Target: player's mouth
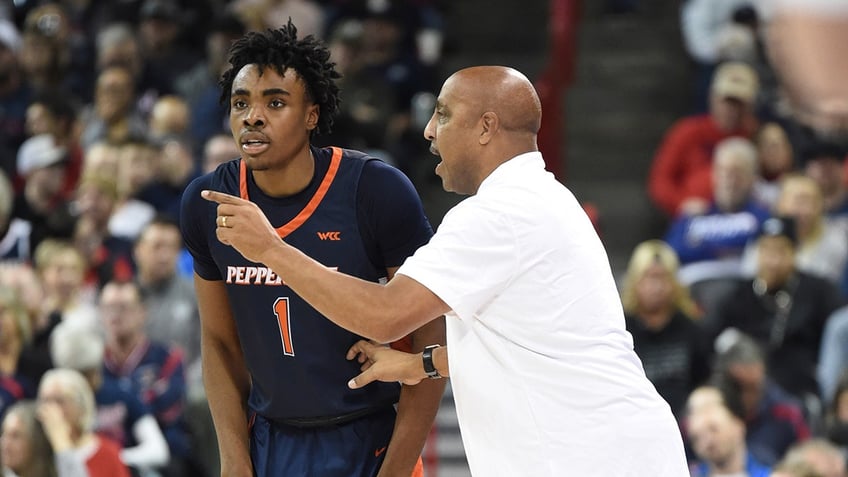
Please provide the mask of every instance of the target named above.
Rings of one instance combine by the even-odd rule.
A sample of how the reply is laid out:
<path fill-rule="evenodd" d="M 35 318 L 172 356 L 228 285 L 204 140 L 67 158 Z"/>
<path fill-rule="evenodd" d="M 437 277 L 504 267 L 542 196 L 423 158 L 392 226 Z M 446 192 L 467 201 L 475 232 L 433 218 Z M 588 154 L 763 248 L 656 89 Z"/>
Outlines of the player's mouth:
<path fill-rule="evenodd" d="M 249 155 L 255 155 L 265 151 L 270 147 L 270 142 L 266 136 L 260 133 L 251 132 L 243 134 L 240 138 L 240 145 L 243 152 Z"/>
<path fill-rule="evenodd" d="M 439 156 L 440 158 L 440 155 L 437 148 L 432 144 L 431 144 L 429 148 L 430 153 L 436 156 Z"/>

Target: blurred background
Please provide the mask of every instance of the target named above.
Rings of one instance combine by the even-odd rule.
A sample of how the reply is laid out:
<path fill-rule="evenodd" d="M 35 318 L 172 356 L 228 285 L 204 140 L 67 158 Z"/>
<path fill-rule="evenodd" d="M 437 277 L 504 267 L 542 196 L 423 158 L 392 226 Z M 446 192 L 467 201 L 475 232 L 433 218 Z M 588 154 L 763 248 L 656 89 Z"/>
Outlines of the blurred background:
<path fill-rule="evenodd" d="M 461 197 L 443 191 L 422 133 L 444 78 L 462 67 L 491 63 L 515 67 L 533 80 L 544 105 L 539 143 L 549 170 L 577 196 L 605 243 L 636 347 L 648 375 L 675 411 L 687 440 L 694 475 L 712 475 L 721 459 L 707 442 L 713 439 L 749 454 L 770 468 L 800 460 L 819 467 L 822 477 L 845 477 L 848 410 L 848 162 L 848 7 L 843 0 L 530 0 L 519 2 L 469 0 L 4 0 L 0 5 L 0 317 L 0 416 L 15 402 L 33 398 L 41 375 L 52 366 L 83 366 L 60 362 L 49 337 L 68 321 L 95 323 L 106 339 L 86 364 L 101 371 L 88 377 L 96 391 L 102 379 L 136 391 L 111 357 L 109 344 L 138 335 L 163 344 L 161 362 L 178 352 L 182 368 L 173 375 L 150 363 L 160 387 L 176 390 L 171 401 L 145 392 L 135 397 L 159 425 L 161 436 L 139 434 L 134 420 L 124 416 L 116 439 L 124 449 L 166 440 L 173 462 L 130 461 L 138 475 L 217 475 L 214 437 L 200 381 L 197 306 L 190 282 L 192 269 L 175 224 L 182 190 L 192 179 L 237 156 L 217 84 L 230 43 L 247 31 L 277 27 L 291 18 L 300 32 L 324 39 L 341 74 L 342 106 L 332 134 L 318 137 L 315 143 L 361 149 L 398 167 L 414 181 L 434 228 Z M 449 388 L 424 454 L 428 477 L 460 477 L 468 473 Z M 137 283 L 139 315 L 126 326 L 109 322 L 99 298 L 102 285 L 115 278 Z M 706 383 L 745 400 L 747 407 L 727 420 L 693 412 L 689 395 Z M 746 430 L 708 436 L 687 424 L 714 419 L 716 427 Z M 96 340 L 70 333 L 66 342 Z M 99 418 L 111 410 L 98 401 Z"/>

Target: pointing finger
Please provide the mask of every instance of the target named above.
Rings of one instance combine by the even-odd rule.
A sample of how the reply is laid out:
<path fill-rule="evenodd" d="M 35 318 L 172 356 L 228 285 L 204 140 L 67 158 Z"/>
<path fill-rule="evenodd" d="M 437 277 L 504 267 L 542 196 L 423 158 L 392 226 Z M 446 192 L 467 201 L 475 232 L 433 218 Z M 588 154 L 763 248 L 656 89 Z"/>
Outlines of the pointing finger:
<path fill-rule="evenodd" d="M 216 191 L 207 190 L 203 190 L 201 193 L 201 197 L 207 200 L 215 202 L 219 204 L 228 204 L 239 205 L 250 202 L 238 197 L 231 195 Z"/>

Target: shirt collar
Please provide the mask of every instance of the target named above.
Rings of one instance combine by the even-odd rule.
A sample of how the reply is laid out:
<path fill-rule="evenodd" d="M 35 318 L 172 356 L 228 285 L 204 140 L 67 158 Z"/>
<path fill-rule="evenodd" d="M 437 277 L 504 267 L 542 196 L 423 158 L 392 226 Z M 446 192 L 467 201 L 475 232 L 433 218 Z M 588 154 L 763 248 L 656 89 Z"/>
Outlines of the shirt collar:
<path fill-rule="evenodd" d="M 541 152 L 537 151 L 532 151 L 517 155 L 501 164 L 487 177 L 483 181 L 478 189 L 478 192 L 489 184 L 497 183 L 505 179 L 512 177 L 518 170 L 530 167 L 536 167 L 544 169 L 545 165 Z"/>

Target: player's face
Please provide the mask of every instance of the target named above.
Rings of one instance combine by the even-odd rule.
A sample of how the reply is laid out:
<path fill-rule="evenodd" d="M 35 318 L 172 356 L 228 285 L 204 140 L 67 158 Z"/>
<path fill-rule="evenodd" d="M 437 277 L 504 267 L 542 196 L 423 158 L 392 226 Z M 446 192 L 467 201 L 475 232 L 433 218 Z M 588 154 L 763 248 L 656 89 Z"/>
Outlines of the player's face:
<path fill-rule="evenodd" d="M 424 130 L 424 137 L 431 142 L 430 151 L 441 158 L 441 162 L 437 165 L 435 172 L 442 180 L 445 191 L 456 192 L 462 194 L 472 194 L 476 192 L 477 185 L 475 180 L 473 154 L 468 154 L 472 147 L 473 127 L 479 118 L 475 118 L 460 96 L 461 90 L 453 76 L 446 81 L 439 95 L 434 113 Z"/>
<path fill-rule="evenodd" d="M 281 77 L 272 67 L 261 70 L 256 64 L 248 64 L 239 71 L 233 81 L 230 104 L 230 123 L 232 134 L 247 165 L 255 171 L 267 170 L 284 166 L 307 150 L 309 142 L 309 134 L 317 125 L 319 109 L 307 96 L 304 83 L 293 69 L 287 69 Z"/>

